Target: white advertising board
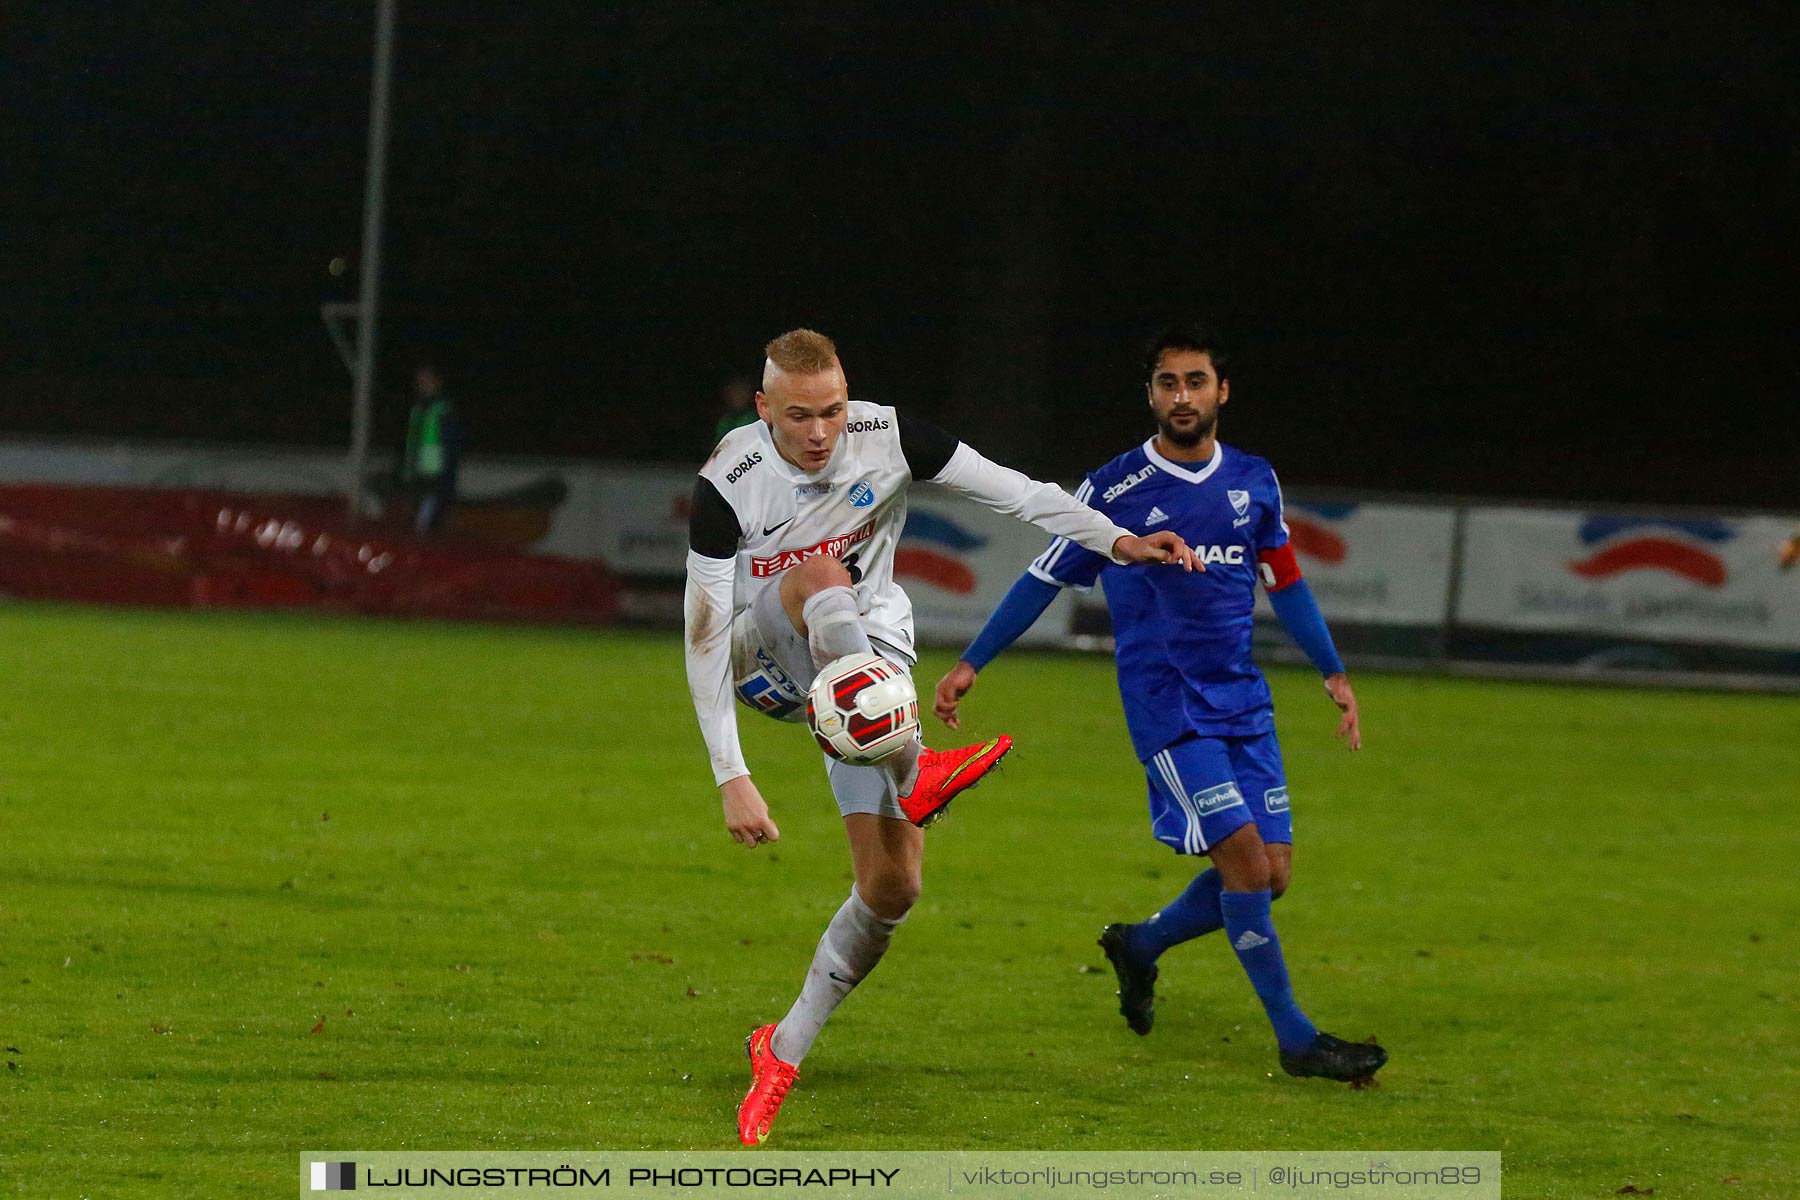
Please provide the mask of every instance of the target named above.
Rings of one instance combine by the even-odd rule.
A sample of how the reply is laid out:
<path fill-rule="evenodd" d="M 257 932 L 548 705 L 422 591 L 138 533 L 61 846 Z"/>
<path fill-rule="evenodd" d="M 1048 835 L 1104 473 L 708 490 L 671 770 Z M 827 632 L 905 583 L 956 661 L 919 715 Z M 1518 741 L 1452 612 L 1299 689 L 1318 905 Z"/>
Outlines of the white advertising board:
<path fill-rule="evenodd" d="M 1800 578 L 1777 569 L 1776 549 L 1793 524 L 1776 518 L 1668 517 L 1496 508 L 1470 511 L 1458 619 L 1463 624 L 1513 630 L 1600 633 L 1639 639 L 1780 649 L 1800 649 Z"/>
<path fill-rule="evenodd" d="M 610 569 L 622 575 L 676 577 L 685 573 L 691 498 L 697 474 L 677 467 L 594 467 L 600 499 L 594 522 L 588 533 L 588 556 L 601 558 Z"/>
<path fill-rule="evenodd" d="M 1438 626 L 1445 619 L 1452 569 L 1455 510 L 1449 507 L 1364 503 L 1314 503 L 1289 498 L 1283 510 L 1298 563 L 1327 620 L 1386 625 Z M 1273 617 L 1265 595 L 1258 588 L 1258 615 Z"/>

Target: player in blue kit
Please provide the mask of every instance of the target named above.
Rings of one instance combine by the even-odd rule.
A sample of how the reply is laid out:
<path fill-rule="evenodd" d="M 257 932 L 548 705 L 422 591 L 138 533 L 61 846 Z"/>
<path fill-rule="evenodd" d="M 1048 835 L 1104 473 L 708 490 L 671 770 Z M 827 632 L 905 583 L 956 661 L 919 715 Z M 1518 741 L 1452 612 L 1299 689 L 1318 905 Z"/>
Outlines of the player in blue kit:
<path fill-rule="evenodd" d="M 1370 1076 L 1388 1061 L 1380 1046 L 1343 1040 L 1318 1030 L 1297 1005 L 1271 916 L 1271 902 L 1286 890 L 1291 876 L 1292 822 L 1270 691 L 1251 654 L 1254 589 L 1260 578 L 1280 621 L 1324 677 L 1326 693 L 1343 713 L 1336 733 L 1355 751 L 1361 743 L 1356 699 L 1336 649 L 1289 545 L 1278 481 L 1267 461 L 1217 442 L 1218 411 L 1229 400 L 1227 361 L 1215 334 L 1204 326 L 1178 326 L 1161 333 L 1146 354 L 1148 400 L 1158 426 L 1157 435 L 1090 474 L 1076 496 L 1134 534 L 1172 529 L 1191 545 L 1205 572 L 1159 572 L 1123 567 L 1060 537 L 1028 568 L 936 691 L 935 711 L 954 729 L 960 700 L 975 684 L 977 673 L 1035 622 L 1062 588 L 1102 584 L 1112 616 L 1118 679 L 1130 735 L 1148 777 L 1152 835 L 1181 854 L 1210 856 L 1213 864 L 1159 911 L 1140 923 L 1107 925 L 1100 942 L 1119 979 L 1122 1016 L 1138 1035 L 1151 1032 L 1158 957 L 1173 946 L 1222 928 L 1274 1026 L 1282 1068 L 1292 1075 L 1354 1080 Z"/>

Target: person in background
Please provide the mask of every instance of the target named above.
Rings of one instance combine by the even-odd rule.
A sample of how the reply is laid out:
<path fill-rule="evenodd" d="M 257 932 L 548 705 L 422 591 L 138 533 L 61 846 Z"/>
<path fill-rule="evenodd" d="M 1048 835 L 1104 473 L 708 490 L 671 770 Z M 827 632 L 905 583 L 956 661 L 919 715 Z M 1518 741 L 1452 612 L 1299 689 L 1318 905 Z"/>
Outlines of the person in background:
<path fill-rule="evenodd" d="M 441 373 L 433 362 L 427 359 L 418 364 L 414 377 L 416 399 L 410 413 L 406 443 L 401 464 L 401 478 L 419 497 L 414 530 L 423 535 L 434 534 L 441 528 L 456 499 L 458 474 L 463 443 L 463 428 L 454 401 L 445 388 Z"/>
<path fill-rule="evenodd" d="M 755 403 L 756 388 L 749 380 L 741 376 L 732 376 L 721 385 L 721 411 L 715 425 L 712 445 L 716 445 L 725 435 L 735 429 L 752 423 L 759 419 Z"/>

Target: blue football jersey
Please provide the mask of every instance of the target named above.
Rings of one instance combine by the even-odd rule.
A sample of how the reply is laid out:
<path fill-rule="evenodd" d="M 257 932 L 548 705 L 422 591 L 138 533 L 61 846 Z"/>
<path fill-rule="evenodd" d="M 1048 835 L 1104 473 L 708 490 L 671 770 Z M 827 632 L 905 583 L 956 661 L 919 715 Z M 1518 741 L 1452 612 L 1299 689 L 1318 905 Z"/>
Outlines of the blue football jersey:
<path fill-rule="evenodd" d="M 1156 564 L 1123 566 L 1060 537 L 1031 565 L 1030 573 L 1057 586 L 1085 588 L 1101 581 L 1111 614 L 1116 646 L 1117 674 L 1128 726 L 1138 758 L 1145 761 L 1190 732 L 1213 736 L 1245 736 L 1274 731 L 1272 695 L 1252 656 L 1254 589 L 1259 575 L 1273 587 L 1285 584 L 1280 564 L 1293 562 L 1288 542 L 1278 481 L 1266 460 L 1218 443 L 1211 461 L 1197 464 L 1172 463 L 1156 451 L 1153 438 L 1091 473 L 1075 495 L 1120 526 L 1141 535 L 1172 529 L 1205 561 L 1205 573 Z"/>

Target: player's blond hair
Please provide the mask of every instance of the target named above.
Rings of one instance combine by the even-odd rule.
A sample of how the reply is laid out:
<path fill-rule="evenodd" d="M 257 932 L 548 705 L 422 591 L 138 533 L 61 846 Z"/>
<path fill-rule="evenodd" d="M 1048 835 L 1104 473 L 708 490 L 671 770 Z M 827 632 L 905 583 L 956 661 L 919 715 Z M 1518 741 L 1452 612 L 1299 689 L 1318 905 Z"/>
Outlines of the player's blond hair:
<path fill-rule="evenodd" d="M 833 341 L 823 334 L 810 329 L 800 328 L 782 334 L 769 342 L 764 349 L 768 363 L 785 373 L 809 375 L 830 371 L 837 363 L 837 349 Z"/>

